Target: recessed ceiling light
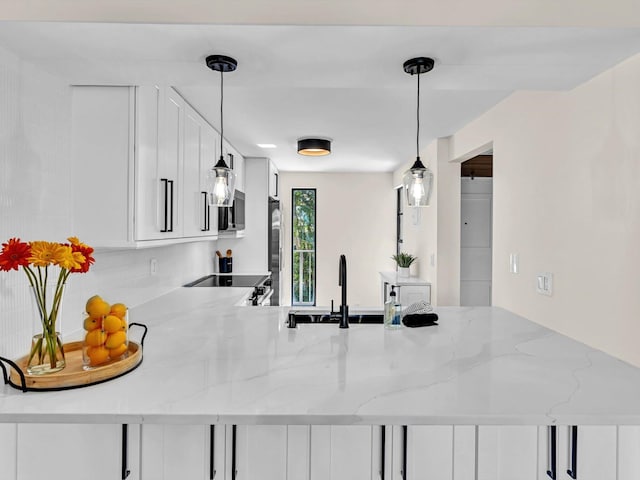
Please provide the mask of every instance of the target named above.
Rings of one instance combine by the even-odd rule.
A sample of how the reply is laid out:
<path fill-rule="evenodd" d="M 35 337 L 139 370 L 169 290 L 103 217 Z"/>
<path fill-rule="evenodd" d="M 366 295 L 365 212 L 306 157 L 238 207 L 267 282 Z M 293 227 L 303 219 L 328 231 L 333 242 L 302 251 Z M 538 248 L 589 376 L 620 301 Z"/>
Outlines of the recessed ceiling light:
<path fill-rule="evenodd" d="M 274 144 L 266 143 L 258 143 L 257 146 L 261 148 L 270 149 L 272 149 L 278 147 Z"/>

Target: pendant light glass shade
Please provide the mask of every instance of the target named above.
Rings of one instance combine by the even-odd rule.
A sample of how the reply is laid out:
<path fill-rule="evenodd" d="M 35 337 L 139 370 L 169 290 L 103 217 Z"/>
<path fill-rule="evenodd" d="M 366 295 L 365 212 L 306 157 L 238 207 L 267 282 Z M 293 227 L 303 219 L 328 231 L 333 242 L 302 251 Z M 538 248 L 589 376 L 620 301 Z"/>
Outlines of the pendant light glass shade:
<path fill-rule="evenodd" d="M 227 166 L 222 156 L 213 168 L 209 170 L 207 178 L 208 194 L 209 203 L 211 206 L 226 207 L 232 206 L 235 192 L 236 173 Z"/>
<path fill-rule="evenodd" d="M 409 170 L 406 171 L 403 177 L 403 185 L 407 195 L 407 205 L 413 207 L 420 207 L 429 205 L 433 183 L 433 174 L 420 160 L 419 136 L 420 128 L 420 74 L 431 71 L 434 65 L 433 59 L 426 57 L 418 57 L 406 61 L 403 66 L 404 71 L 411 75 L 417 75 L 417 101 L 416 118 L 417 122 L 416 143 L 416 160 Z"/>
<path fill-rule="evenodd" d="M 433 182 L 433 173 L 423 165 L 419 157 L 410 169 L 406 171 L 403 177 L 403 183 L 407 196 L 407 205 L 413 207 L 428 206 L 429 204 Z"/>
<path fill-rule="evenodd" d="M 220 73 L 220 156 L 218 161 L 214 166 L 207 174 L 207 179 L 208 201 L 211 206 L 226 207 L 231 207 L 234 199 L 235 189 L 236 174 L 226 163 L 222 154 L 224 138 L 223 108 L 224 90 L 223 73 L 236 71 L 237 61 L 230 57 L 222 55 L 211 55 L 206 58 L 206 63 L 209 68 Z"/>

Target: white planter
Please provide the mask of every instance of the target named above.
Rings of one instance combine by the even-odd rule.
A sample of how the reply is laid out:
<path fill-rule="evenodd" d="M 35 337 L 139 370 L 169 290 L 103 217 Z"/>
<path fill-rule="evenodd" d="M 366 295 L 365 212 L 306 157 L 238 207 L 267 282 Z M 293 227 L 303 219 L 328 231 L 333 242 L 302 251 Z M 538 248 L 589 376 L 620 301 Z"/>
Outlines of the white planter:
<path fill-rule="evenodd" d="M 401 277 L 409 277 L 410 275 L 410 267 L 398 267 L 398 276 Z"/>

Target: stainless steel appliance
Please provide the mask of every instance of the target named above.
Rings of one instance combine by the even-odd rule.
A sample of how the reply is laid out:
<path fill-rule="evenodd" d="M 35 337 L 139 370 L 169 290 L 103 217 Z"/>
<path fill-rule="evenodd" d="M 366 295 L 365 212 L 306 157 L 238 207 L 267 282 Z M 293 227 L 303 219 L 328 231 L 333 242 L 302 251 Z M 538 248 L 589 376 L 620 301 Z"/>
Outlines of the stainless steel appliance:
<path fill-rule="evenodd" d="M 195 281 L 185 285 L 185 287 L 253 287 L 253 291 L 246 300 L 245 305 L 250 306 L 267 306 L 271 304 L 271 298 L 273 294 L 270 275 L 221 275 L 213 274 L 201 278 Z"/>
<path fill-rule="evenodd" d="M 268 259 L 269 263 L 268 267 L 271 274 L 271 291 L 272 289 L 271 305 L 280 305 L 280 272 L 282 268 L 282 261 L 281 218 L 280 202 L 269 196 L 268 239 Z"/>
<path fill-rule="evenodd" d="M 231 207 L 218 207 L 218 230 L 223 231 L 243 230 L 245 227 L 245 194 L 240 191 L 235 191 L 234 200 Z"/>

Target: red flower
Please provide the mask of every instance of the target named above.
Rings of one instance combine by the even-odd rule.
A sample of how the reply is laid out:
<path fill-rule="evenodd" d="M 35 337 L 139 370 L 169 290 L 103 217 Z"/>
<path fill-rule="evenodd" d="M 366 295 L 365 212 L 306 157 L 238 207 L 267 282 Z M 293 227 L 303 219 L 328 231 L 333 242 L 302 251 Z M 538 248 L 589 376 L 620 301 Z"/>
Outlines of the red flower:
<path fill-rule="evenodd" d="M 72 243 L 71 246 L 72 252 L 79 252 L 84 256 L 85 260 L 79 268 L 74 268 L 70 270 L 73 273 L 87 273 L 90 267 L 96 260 L 90 255 L 94 252 L 93 248 L 85 244 L 79 242 L 77 243 Z"/>
<path fill-rule="evenodd" d="M 21 265 L 25 267 L 29 265 L 29 261 L 28 259 L 31 255 L 31 249 L 28 243 L 24 242 L 21 242 L 19 238 L 11 238 L 8 242 L 2 244 L 2 252 L 0 252 L 0 271 L 18 270 Z"/>

